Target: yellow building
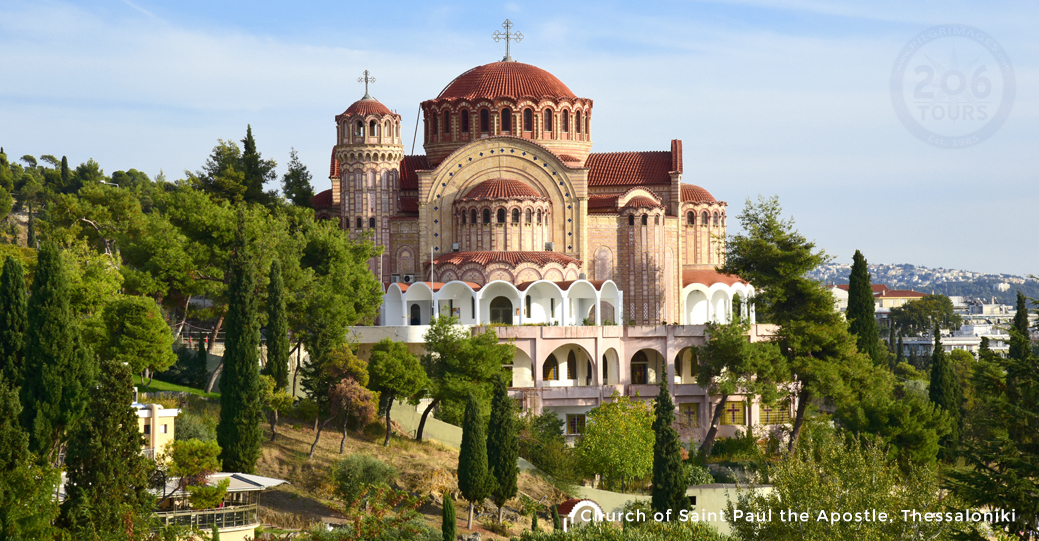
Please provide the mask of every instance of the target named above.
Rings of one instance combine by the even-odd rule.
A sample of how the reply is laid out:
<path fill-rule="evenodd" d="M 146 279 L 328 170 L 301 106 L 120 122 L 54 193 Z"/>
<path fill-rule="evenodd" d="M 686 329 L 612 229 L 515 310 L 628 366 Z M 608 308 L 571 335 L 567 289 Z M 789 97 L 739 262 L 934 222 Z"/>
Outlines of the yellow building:
<path fill-rule="evenodd" d="M 150 458 L 155 458 L 157 454 L 162 452 L 166 445 L 174 440 L 175 432 L 175 420 L 180 411 L 179 409 L 168 409 L 158 404 L 134 404 L 139 420 L 139 429 L 146 439 L 146 443 L 143 452 Z"/>

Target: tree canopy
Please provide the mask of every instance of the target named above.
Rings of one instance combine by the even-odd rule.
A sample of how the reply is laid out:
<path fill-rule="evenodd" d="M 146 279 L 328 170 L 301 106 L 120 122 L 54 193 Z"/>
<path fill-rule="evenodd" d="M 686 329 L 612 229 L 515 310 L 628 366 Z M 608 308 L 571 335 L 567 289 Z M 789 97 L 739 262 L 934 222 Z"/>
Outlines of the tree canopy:
<path fill-rule="evenodd" d="M 653 451 L 655 439 L 653 428 L 654 415 L 649 402 L 621 396 L 615 391 L 608 402 L 603 403 L 588 412 L 583 434 L 575 449 L 583 470 L 589 474 L 601 474 L 606 490 L 623 489 L 648 478 L 653 472 Z M 624 438 L 618 438 L 617 434 L 623 434 Z"/>

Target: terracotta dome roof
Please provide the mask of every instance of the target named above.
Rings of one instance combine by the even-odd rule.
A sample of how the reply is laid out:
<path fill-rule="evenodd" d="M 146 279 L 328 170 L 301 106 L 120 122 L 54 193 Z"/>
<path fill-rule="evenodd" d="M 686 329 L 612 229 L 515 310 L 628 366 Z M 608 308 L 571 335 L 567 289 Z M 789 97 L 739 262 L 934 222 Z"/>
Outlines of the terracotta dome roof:
<path fill-rule="evenodd" d="M 368 97 L 359 100 L 350 105 L 343 114 L 346 115 L 358 115 L 381 114 L 394 114 L 387 107 L 374 98 Z"/>
<path fill-rule="evenodd" d="M 502 61 L 476 67 L 457 77 L 441 92 L 437 99 L 464 99 L 473 100 L 481 98 L 493 99 L 504 97 L 518 98 L 523 97 L 541 98 L 545 97 L 566 98 L 577 98 L 570 89 L 551 73 L 532 65 L 511 61 Z"/>
<path fill-rule="evenodd" d="M 545 199 L 537 190 L 522 181 L 511 179 L 497 178 L 481 182 L 473 187 L 460 201 L 496 199 Z"/>
<path fill-rule="evenodd" d="M 631 198 L 624 206 L 628 208 L 661 208 L 664 206 L 649 197 L 638 195 Z"/>
<path fill-rule="evenodd" d="M 474 252 L 453 252 L 439 257 L 433 262 L 438 266 L 448 264 L 459 266 L 469 263 L 476 263 L 482 266 L 486 266 L 493 263 L 500 263 L 510 265 L 514 267 L 522 263 L 532 263 L 538 266 L 543 266 L 553 262 L 564 266 L 571 265 L 581 266 L 581 261 L 561 253 L 544 251 L 476 251 Z"/>
<path fill-rule="evenodd" d="M 680 196 L 682 202 L 716 202 L 716 199 L 705 189 L 697 185 L 682 183 Z"/>

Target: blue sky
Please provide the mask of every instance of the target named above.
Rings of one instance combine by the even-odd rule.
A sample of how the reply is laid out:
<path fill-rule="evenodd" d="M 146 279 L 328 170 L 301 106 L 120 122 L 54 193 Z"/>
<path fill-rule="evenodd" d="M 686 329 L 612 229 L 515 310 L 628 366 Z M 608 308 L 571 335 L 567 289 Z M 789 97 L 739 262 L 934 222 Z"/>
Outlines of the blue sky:
<path fill-rule="evenodd" d="M 94 158 L 107 173 L 133 168 L 174 179 L 201 167 L 218 138 L 240 140 L 251 123 L 261 152 L 284 167 L 292 146 L 314 174 L 317 189 L 328 188 L 327 168 L 334 137 L 334 117 L 364 93 L 356 78 L 367 68 L 377 77 L 371 94 L 403 116 L 409 149 L 419 102 L 433 97 L 455 76 L 474 66 L 501 59 L 504 47 L 489 38 L 507 16 L 524 35 L 512 57 L 551 71 L 579 95 L 595 100 L 592 133 L 596 151 L 667 150 L 672 137 L 684 140 L 685 181 L 701 185 L 729 204 L 730 230 L 747 197 L 776 194 L 801 231 L 843 263 L 859 248 L 872 263 L 907 263 L 988 272 L 1039 273 L 1039 121 L 1039 6 L 1034 2 L 825 2 L 812 0 L 685 2 L 316 2 L 122 1 L 74 2 L 5 0 L 0 8 L 0 143 L 10 155 L 66 154 L 73 165 Z M 986 31 L 1002 45 L 1013 62 L 1018 87 L 1013 109 L 1002 128 L 980 145 L 963 150 L 943 150 L 919 141 L 901 124 L 892 107 L 888 84 L 897 54 L 918 31 L 944 23 L 967 24 Z"/>

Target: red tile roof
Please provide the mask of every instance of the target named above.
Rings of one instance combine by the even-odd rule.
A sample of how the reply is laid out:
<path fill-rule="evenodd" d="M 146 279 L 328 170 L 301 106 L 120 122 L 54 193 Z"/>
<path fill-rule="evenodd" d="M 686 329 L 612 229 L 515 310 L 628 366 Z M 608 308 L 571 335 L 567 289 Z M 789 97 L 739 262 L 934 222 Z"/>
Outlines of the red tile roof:
<path fill-rule="evenodd" d="M 701 284 L 707 286 L 719 283 L 731 286 L 737 283 L 748 283 L 736 276 L 721 273 L 714 269 L 694 269 L 692 270 L 683 270 L 682 275 L 682 281 L 683 287 L 693 284 Z"/>
<path fill-rule="evenodd" d="M 557 252 L 539 251 L 475 251 L 473 252 L 456 252 L 443 255 L 435 260 L 435 264 L 439 265 L 446 264 L 453 264 L 457 266 L 472 262 L 485 266 L 491 263 L 504 263 L 514 266 L 523 263 L 533 263 L 540 266 L 555 262 L 564 265 L 572 264 L 580 266 L 581 261 Z"/>
<path fill-rule="evenodd" d="M 393 114 L 387 107 L 374 98 L 363 98 L 355 102 L 344 111 L 343 115 Z"/>
<path fill-rule="evenodd" d="M 403 213 L 419 213 L 418 197 L 414 196 L 401 196 L 400 199 L 400 211 Z"/>
<path fill-rule="evenodd" d="M 625 205 L 628 208 L 663 208 L 662 204 L 658 203 L 653 199 L 649 197 L 640 195 L 638 196 L 631 197 Z"/>
<path fill-rule="evenodd" d="M 558 154 L 557 156 L 560 160 L 569 164 L 574 164 L 572 163 L 580 164 L 581 160 L 573 156 L 566 154 Z"/>
<path fill-rule="evenodd" d="M 395 282 L 399 287 L 402 293 L 407 291 L 410 286 L 418 284 L 423 284 L 429 287 L 432 291 L 437 292 L 447 283 L 441 282 L 433 282 L 421 281 L 410 284 Z M 463 282 L 475 291 L 480 290 L 482 286 L 472 282 Z"/>
<path fill-rule="evenodd" d="M 557 281 L 551 282 L 557 285 L 560 289 L 564 291 L 568 290 L 575 281 L 576 280 L 570 280 L 568 281 Z M 516 285 L 517 289 L 521 291 L 525 291 L 536 281 L 528 281 Z M 600 291 L 605 281 L 587 281 L 592 285 L 595 290 Z"/>
<path fill-rule="evenodd" d="M 401 190 L 418 190 L 418 178 L 415 171 L 420 170 L 428 170 L 430 167 L 425 155 L 414 155 L 412 156 L 405 156 L 401 163 L 400 172 L 401 172 L 400 187 Z"/>
<path fill-rule="evenodd" d="M 311 202 L 312 207 L 316 208 L 325 207 L 330 207 L 334 205 L 333 201 L 332 188 L 318 193 L 312 197 Z"/>
<path fill-rule="evenodd" d="M 672 152 L 666 151 L 649 151 L 647 152 L 630 152 L 596 153 L 590 154 L 584 165 L 589 171 L 588 182 L 589 186 L 622 186 L 668 184 L 671 182 L 669 172 L 673 171 L 673 161 Z"/>
<path fill-rule="evenodd" d="M 491 99 L 506 97 L 517 99 L 524 97 L 539 98 L 547 97 L 564 98 L 576 98 L 572 91 L 551 73 L 532 65 L 510 61 L 508 62 L 497 62 L 476 67 L 462 74 L 452 81 L 440 94 L 436 99 L 459 99 L 474 100 L 482 98 Z"/>
<path fill-rule="evenodd" d="M 460 201 L 465 201 L 495 199 L 538 199 L 547 200 L 536 189 L 521 181 L 513 179 L 496 178 L 481 182 L 468 191 Z"/>
<path fill-rule="evenodd" d="M 716 202 L 716 199 L 705 189 L 697 185 L 682 183 L 680 195 L 682 202 Z"/>
<path fill-rule="evenodd" d="M 559 504 L 557 510 L 558 516 L 568 516 L 576 505 L 581 502 L 586 500 L 581 499 L 573 498 Z"/>
<path fill-rule="evenodd" d="M 338 162 L 335 156 L 335 149 L 333 148 L 331 156 L 330 168 L 330 172 L 329 179 L 335 179 L 339 178 L 340 174 L 340 167 Z"/>
<path fill-rule="evenodd" d="M 590 195 L 588 201 L 588 209 L 616 209 L 619 196 L 615 195 L 604 196 L 600 195 Z"/>

